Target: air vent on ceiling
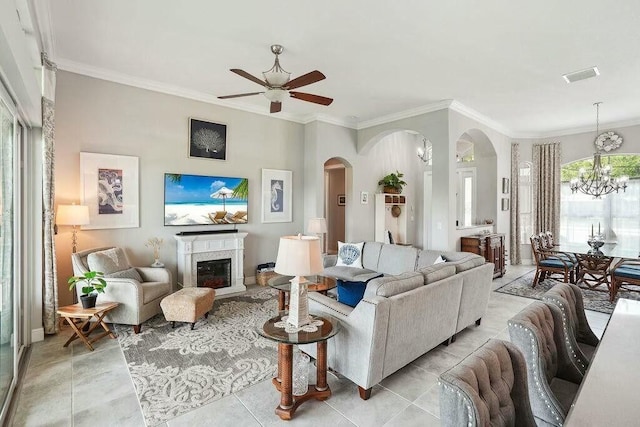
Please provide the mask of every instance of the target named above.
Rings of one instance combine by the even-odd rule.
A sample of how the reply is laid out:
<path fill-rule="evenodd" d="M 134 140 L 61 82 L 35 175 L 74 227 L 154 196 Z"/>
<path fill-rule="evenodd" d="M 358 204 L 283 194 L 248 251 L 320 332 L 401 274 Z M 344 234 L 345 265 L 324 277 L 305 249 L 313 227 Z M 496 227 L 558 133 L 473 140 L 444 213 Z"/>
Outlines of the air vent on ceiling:
<path fill-rule="evenodd" d="M 598 76 L 600 74 L 598 68 L 594 66 L 590 68 L 569 73 L 562 76 L 567 83 L 571 83 L 582 80 L 587 79 Z"/>

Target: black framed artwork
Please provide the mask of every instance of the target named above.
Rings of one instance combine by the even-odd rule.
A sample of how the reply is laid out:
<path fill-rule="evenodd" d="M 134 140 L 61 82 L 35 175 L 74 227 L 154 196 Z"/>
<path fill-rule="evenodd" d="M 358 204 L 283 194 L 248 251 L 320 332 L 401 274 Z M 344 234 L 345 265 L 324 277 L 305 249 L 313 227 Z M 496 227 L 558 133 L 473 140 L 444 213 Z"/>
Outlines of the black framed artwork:
<path fill-rule="evenodd" d="M 215 123 L 197 119 L 190 118 L 189 125 L 189 157 L 203 158 L 219 160 L 226 160 L 227 140 L 226 142 L 227 130 L 227 126 L 224 124 Z"/>
<path fill-rule="evenodd" d="M 339 194 L 337 197 L 337 204 L 340 206 L 345 206 L 346 204 L 346 196 L 343 194 Z"/>

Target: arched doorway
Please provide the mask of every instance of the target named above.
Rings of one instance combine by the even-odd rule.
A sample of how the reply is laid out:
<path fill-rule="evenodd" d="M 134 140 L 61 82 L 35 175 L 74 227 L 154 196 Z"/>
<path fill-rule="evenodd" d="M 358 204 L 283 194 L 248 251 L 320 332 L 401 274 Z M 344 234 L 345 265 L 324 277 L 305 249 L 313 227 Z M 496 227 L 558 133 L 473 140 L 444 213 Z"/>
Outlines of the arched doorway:
<path fill-rule="evenodd" d="M 347 191 L 346 178 L 347 164 L 344 160 L 337 158 L 331 158 L 324 163 L 324 213 L 327 223 L 327 233 L 324 251 L 329 254 L 336 254 L 338 247 L 338 241 L 345 241 L 346 229 L 346 197 Z"/>

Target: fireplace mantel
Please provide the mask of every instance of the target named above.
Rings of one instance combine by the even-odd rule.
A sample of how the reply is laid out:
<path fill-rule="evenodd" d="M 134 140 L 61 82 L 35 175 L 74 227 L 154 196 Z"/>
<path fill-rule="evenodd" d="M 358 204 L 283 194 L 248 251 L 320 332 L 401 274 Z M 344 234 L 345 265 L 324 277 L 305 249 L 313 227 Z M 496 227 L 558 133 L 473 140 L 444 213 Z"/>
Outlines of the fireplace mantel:
<path fill-rule="evenodd" d="M 245 291 L 243 267 L 244 251 L 244 239 L 248 233 L 239 232 L 235 233 L 180 235 L 173 236 L 177 242 L 177 253 L 178 281 L 184 287 L 197 287 L 196 267 L 198 261 L 203 261 L 227 258 L 231 258 L 231 286 L 223 288 L 216 289 L 216 296 L 241 292 Z"/>

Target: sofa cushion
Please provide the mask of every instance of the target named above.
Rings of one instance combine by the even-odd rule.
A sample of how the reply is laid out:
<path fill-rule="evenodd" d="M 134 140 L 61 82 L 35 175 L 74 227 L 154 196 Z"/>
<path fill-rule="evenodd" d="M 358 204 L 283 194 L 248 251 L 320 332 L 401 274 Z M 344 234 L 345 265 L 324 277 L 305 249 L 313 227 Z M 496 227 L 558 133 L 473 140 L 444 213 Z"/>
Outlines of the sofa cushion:
<path fill-rule="evenodd" d="M 363 249 L 362 264 L 363 268 L 373 270 L 377 270 L 381 250 L 383 246 L 383 243 L 377 242 L 365 242 Z"/>
<path fill-rule="evenodd" d="M 136 280 L 141 283 L 143 280 L 141 276 L 135 268 L 131 267 L 131 268 L 119 271 L 114 272 L 109 274 L 105 274 L 105 278 L 123 278 Z"/>
<path fill-rule="evenodd" d="M 104 273 L 106 275 L 125 270 L 131 268 L 124 252 L 121 248 L 112 248 L 107 250 L 92 252 L 87 257 L 87 263 L 90 270 Z"/>
<path fill-rule="evenodd" d="M 349 281 L 366 281 L 372 278 L 380 276 L 380 273 L 372 270 L 360 268 L 340 266 L 334 266 L 325 268 L 322 274 L 326 276 Z"/>
<path fill-rule="evenodd" d="M 338 241 L 338 257 L 337 261 L 336 266 L 343 266 L 350 267 L 363 268 L 362 261 L 362 254 L 364 242 L 356 243 L 345 243 Z"/>
<path fill-rule="evenodd" d="M 442 252 L 434 250 L 421 250 L 418 255 L 418 257 L 416 269 L 418 269 L 430 266 L 434 264 L 438 257 L 442 256 Z"/>
<path fill-rule="evenodd" d="M 376 296 L 389 297 L 415 289 L 423 285 L 424 283 L 424 278 L 422 274 L 417 272 L 408 272 L 394 276 L 386 276 L 374 279 L 369 282 L 365 291 L 365 297 L 371 297 Z"/>
<path fill-rule="evenodd" d="M 155 282 L 143 282 L 141 284 L 143 291 L 143 303 L 147 304 L 161 297 L 165 296 L 171 292 L 171 283 Z"/>
<path fill-rule="evenodd" d="M 413 272 L 416 268 L 416 261 L 418 253 L 418 249 L 409 246 L 393 245 L 388 244 L 383 246 L 380 252 L 377 271 L 385 274 L 396 275 L 407 272 Z"/>
<path fill-rule="evenodd" d="M 476 254 L 464 252 L 446 252 L 441 255 L 446 258 L 447 262 L 455 265 L 457 273 L 468 270 L 472 268 L 477 267 L 482 265 L 486 262 L 484 257 Z"/>
<path fill-rule="evenodd" d="M 456 270 L 455 266 L 445 262 L 446 263 L 440 263 L 429 267 L 425 267 L 416 271 L 423 275 L 424 279 L 424 285 L 429 284 L 446 278 L 452 276 L 456 274 Z"/>

